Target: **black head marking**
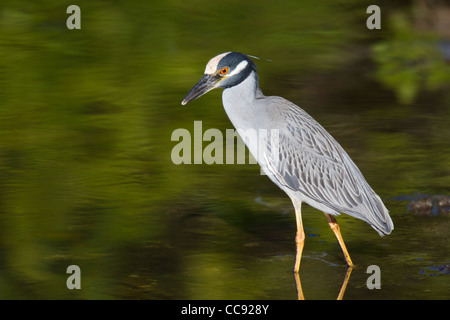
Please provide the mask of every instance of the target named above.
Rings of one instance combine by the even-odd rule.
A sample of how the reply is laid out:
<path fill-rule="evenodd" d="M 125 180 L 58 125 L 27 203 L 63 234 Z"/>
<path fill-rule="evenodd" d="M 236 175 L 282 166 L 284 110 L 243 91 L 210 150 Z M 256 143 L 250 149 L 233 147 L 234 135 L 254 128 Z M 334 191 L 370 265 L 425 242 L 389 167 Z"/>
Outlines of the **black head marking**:
<path fill-rule="evenodd" d="M 219 70 L 227 66 L 229 69 L 225 79 L 220 82 L 220 87 L 224 88 L 228 88 L 237 85 L 246 79 L 250 74 L 253 70 L 256 74 L 256 66 L 253 61 L 247 55 L 237 52 L 230 52 L 222 57 L 218 62 L 216 70 Z"/>

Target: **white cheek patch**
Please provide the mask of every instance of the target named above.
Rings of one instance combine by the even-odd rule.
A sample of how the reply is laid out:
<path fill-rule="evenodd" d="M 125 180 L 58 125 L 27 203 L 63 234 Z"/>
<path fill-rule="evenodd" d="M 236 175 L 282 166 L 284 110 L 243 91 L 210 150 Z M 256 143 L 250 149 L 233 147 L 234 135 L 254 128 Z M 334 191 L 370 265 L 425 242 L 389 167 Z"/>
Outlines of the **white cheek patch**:
<path fill-rule="evenodd" d="M 247 61 L 243 60 L 243 61 L 239 63 L 236 67 L 231 73 L 226 76 L 230 77 L 233 76 L 239 73 L 247 67 L 248 63 Z"/>
<path fill-rule="evenodd" d="M 221 54 L 220 54 L 211 59 L 206 66 L 205 72 L 203 73 L 208 74 L 212 74 L 216 72 L 218 63 L 222 58 L 232 52 L 226 52 Z"/>

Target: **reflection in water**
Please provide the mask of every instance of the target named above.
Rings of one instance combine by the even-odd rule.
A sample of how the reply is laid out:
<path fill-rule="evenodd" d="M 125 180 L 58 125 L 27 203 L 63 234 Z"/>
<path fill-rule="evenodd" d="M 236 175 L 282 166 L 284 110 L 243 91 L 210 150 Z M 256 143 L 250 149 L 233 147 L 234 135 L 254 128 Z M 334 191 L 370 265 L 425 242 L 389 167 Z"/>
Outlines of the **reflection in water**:
<path fill-rule="evenodd" d="M 346 271 L 346 273 L 338 295 L 336 300 L 342 300 L 344 296 L 345 291 L 347 287 L 353 267 L 354 266 L 349 266 Z M 299 273 L 295 272 L 294 271 L 294 276 L 296 287 L 297 295 L 297 299 L 300 300 L 305 300 L 305 298 L 301 284 L 300 277 Z"/>

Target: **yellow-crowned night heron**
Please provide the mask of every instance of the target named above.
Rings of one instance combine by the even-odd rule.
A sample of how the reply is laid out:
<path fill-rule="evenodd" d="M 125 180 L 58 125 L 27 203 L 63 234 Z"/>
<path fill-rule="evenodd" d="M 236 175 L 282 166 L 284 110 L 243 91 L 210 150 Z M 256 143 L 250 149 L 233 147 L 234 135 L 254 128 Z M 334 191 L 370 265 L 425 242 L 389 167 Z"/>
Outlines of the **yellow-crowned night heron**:
<path fill-rule="evenodd" d="M 335 234 L 349 266 L 353 265 L 340 232 L 339 227 L 334 217 L 342 212 L 365 221 L 381 235 L 390 234 L 394 227 L 388 211 L 379 197 L 368 184 L 360 171 L 349 156 L 339 144 L 324 128 L 302 109 L 284 98 L 275 96 L 264 96 L 259 87 L 255 64 L 247 55 L 236 52 L 227 52 L 218 55 L 210 60 L 200 81 L 191 89 L 182 102 L 183 105 L 216 88 L 224 88 L 222 99 L 225 110 L 232 123 L 240 134 L 249 130 L 268 133 L 264 135 L 258 135 L 258 139 L 243 139 L 252 154 L 269 178 L 291 198 L 295 209 L 297 226 L 296 242 L 297 248 L 294 271 L 298 272 L 305 238 L 301 215 L 301 205 L 303 201 L 324 212 L 331 228 Z"/>

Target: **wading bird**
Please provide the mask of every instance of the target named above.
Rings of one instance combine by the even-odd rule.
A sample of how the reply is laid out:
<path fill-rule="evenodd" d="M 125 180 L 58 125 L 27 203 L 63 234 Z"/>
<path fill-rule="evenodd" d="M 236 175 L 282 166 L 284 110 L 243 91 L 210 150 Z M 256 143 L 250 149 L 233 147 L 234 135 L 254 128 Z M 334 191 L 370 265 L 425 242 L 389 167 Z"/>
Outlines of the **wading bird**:
<path fill-rule="evenodd" d="M 266 130 L 267 136 L 259 141 L 243 139 L 253 156 L 270 179 L 290 197 L 295 208 L 297 231 L 295 240 L 297 248 L 294 271 L 298 273 L 305 239 L 301 215 L 301 205 L 304 201 L 311 206 L 324 212 L 329 225 L 336 236 L 349 268 L 353 265 L 340 232 L 339 226 L 334 216 L 344 213 L 365 221 L 381 235 L 390 234 L 394 227 L 388 211 L 380 198 L 368 184 L 359 169 L 340 145 L 317 121 L 295 104 L 281 97 L 275 96 L 264 96 L 259 86 L 255 64 L 249 56 L 236 52 L 227 52 L 218 55 L 210 60 L 200 81 L 191 89 L 182 102 L 182 106 L 216 88 L 224 88 L 222 98 L 225 111 L 239 133 L 249 130 Z"/>

